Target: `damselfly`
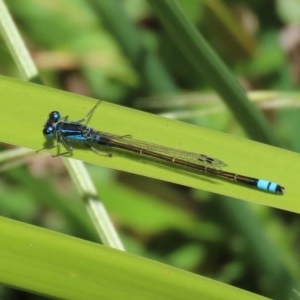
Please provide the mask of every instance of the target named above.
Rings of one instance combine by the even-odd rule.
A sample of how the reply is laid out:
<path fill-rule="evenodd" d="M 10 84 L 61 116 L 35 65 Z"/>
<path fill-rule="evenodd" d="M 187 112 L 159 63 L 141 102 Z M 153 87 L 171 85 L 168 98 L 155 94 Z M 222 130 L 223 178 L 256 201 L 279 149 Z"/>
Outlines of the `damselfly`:
<path fill-rule="evenodd" d="M 232 181 L 262 190 L 278 194 L 283 194 L 285 188 L 278 184 L 267 180 L 250 177 L 220 170 L 227 165 L 220 160 L 203 154 L 199 154 L 192 152 L 179 150 L 151 143 L 133 139 L 130 135 L 126 135 L 122 136 L 98 131 L 84 124 L 86 124 L 101 101 L 99 101 L 83 119 L 75 122 L 68 121 L 68 117 L 62 117 L 58 111 L 53 111 L 50 113 L 43 130 L 44 136 L 49 139 L 55 139 L 57 145 L 53 146 L 58 148 L 60 144 L 63 144 L 67 151 L 63 153 L 59 153 L 55 156 L 70 154 L 71 156 L 73 151 L 73 146 L 79 143 L 99 153 L 97 146 L 106 146 L 112 148 L 124 150 L 147 157 L 172 164 L 220 178 Z M 112 152 L 105 152 L 107 156 L 112 156 Z"/>

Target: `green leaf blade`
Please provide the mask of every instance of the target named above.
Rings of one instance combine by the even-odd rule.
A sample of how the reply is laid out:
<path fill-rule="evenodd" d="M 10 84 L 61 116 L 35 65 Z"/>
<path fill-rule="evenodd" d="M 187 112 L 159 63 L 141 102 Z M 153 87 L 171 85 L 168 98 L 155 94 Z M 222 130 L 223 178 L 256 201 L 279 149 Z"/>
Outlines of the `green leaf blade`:
<path fill-rule="evenodd" d="M 156 262 L 89 242 L 26 224 L 3 218 L 0 218 L 1 253 L 0 258 L 0 282 L 59 299 L 129 299 L 184 299 L 220 299 L 225 296 L 229 299 L 266 299 L 259 296 L 204 277 Z"/>
<path fill-rule="evenodd" d="M 161 145 L 208 155 L 219 159 L 228 164 L 227 170 L 235 173 L 268 180 L 276 182 L 286 188 L 286 193 L 282 196 L 264 192 L 202 174 L 197 174 L 171 166 L 153 162 L 139 155 L 116 155 L 112 157 L 100 156 L 85 148 L 75 148 L 73 158 L 97 165 L 151 177 L 249 201 L 296 212 L 300 212 L 300 205 L 298 200 L 300 196 L 300 190 L 294 179 L 300 167 L 299 154 L 244 139 L 184 123 L 164 118 L 123 107 L 107 103 L 103 101 L 90 120 L 89 126 L 101 131 L 121 135 L 126 135 L 130 134 L 133 138 Z M 34 149 L 42 149 L 45 139 L 42 134 L 42 129 L 50 111 L 58 110 L 64 115 L 68 115 L 70 120 L 78 120 L 85 116 L 95 103 L 93 99 L 11 79 L 0 77 L 0 87 L 2 92 L 0 117 L 4 125 L 0 129 L 0 139 L 4 142 Z M 56 154 L 56 148 L 51 152 Z"/>

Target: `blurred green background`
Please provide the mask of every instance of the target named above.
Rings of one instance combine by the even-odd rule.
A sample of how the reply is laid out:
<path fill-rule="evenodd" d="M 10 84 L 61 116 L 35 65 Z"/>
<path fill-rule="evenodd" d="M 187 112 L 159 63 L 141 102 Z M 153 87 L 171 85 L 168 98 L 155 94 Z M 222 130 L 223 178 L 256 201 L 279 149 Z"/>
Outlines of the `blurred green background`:
<path fill-rule="evenodd" d="M 247 137 L 236 120 L 207 83 L 196 74 L 189 60 L 183 56 L 166 33 L 148 2 L 141 0 L 108 1 L 78 0 L 21 0 L 11 0 L 6 2 L 46 85 L 177 119 L 236 135 Z M 160 261 L 269 297 L 281 299 L 294 288 L 299 276 L 299 217 L 294 214 L 251 204 L 147 178 L 92 166 L 87 166 L 128 252 Z M 263 112 L 277 137 L 287 150 L 299 151 L 298 129 L 300 125 L 298 92 L 300 80 L 300 2 L 293 0 L 261 1 L 183 0 L 180 3 L 186 14 L 228 66 L 249 93 L 250 98 Z M 0 215 L 94 241 L 98 240 L 77 193 L 60 159 L 53 159 L 47 154 L 34 156 L 24 163 L 3 165 L 0 180 Z M 1 74 L 13 77 L 20 76 L 3 40 L 0 44 Z M 0 299 L 43 299 L 40 297 L 0 285 Z M 2 144 L 2 150 L 11 147 Z"/>

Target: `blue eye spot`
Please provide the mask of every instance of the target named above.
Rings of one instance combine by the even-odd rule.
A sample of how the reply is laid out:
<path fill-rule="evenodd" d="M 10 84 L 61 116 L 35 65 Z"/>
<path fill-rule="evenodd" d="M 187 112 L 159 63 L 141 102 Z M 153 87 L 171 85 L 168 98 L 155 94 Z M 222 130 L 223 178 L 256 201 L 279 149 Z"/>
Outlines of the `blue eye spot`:
<path fill-rule="evenodd" d="M 52 111 L 49 115 L 49 119 L 55 122 L 57 122 L 60 118 L 61 116 L 59 112 L 57 111 Z"/>
<path fill-rule="evenodd" d="M 49 127 L 45 127 L 43 130 L 43 133 L 45 137 L 50 138 L 54 137 L 53 136 L 54 128 L 51 126 L 47 126 Z"/>

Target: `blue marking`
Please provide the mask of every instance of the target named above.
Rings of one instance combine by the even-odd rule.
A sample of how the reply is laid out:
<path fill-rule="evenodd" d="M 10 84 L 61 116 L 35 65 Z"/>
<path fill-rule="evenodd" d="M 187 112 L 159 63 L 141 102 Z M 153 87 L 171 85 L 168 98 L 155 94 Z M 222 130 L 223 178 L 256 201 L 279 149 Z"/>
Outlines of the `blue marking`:
<path fill-rule="evenodd" d="M 277 188 L 278 185 L 275 183 L 271 182 L 269 187 L 269 191 L 276 192 Z"/>
<path fill-rule="evenodd" d="M 81 135 L 67 135 L 67 139 L 73 141 L 83 142 L 81 141 L 86 142 L 88 141 L 87 138 Z"/>
<path fill-rule="evenodd" d="M 277 184 L 266 180 L 260 179 L 259 179 L 257 183 L 257 188 L 263 190 L 267 191 L 276 192 Z"/>

